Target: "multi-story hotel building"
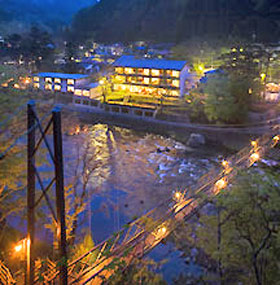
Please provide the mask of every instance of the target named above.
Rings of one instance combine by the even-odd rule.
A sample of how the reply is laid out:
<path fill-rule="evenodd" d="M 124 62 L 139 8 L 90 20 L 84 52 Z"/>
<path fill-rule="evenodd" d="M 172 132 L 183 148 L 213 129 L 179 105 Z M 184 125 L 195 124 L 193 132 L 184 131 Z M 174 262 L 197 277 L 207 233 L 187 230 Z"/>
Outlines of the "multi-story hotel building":
<path fill-rule="evenodd" d="M 89 90 L 83 90 L 79 87 L 89 83 L 89 79 L 88 75 L 76 74 L 71 74 L 57 73 L 47 72 L 45 73 L 40 73 L 33 75 L 33 86 L 34 88 L 38 88 L 42 90 L 55 91 L 66 93 L 66 92 L 74 94 L 76 89 L 79 89 L 83 96 L 89 96 L 90 93 Z"/>
<path fill-rule="evenodd" d="M 186 87 L 186 80 L 190 77 L 189 68 L 186 61 L 180 61 L 160 59 L 144 59 L 136 58 L 133 56 L 122 56 L 113 64 L 115 71 L 113 83 L 114 91 L 128 91 L 132 93 L 146 94 L 155 96 L 158 95 L 163 95 L 175 97 L 184 96 Z"/>

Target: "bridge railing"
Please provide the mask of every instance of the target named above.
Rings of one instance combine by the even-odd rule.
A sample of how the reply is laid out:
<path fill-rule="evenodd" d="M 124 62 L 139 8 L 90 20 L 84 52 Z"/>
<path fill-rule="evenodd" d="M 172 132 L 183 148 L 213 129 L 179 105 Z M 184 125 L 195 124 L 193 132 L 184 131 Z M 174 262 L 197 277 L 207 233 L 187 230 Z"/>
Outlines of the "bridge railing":
<path fill-rule="evenodd" d="M 1 284 L 10 285 L 16 284 L 16 282 L 13 277 L 10 271 L 1 260 L 0 262 L 0 282 Z"/>
<path fill-rule="evenodd" d="M 215 168 L 211 170 L 197 181 L 196 187 L 192 187 L 189 191 L 185 191 L 183 199 L 175 199 L 171 197 L 141 217 L 126 225 L 123 229 L 95 247 L 74 261 L 69 263 L 68 268 L 70 284 L 77 282 L 80 284 L 85 284 L 100 275 L 114 263 L 118 260 L 125 260 L 130 262 L 136 256 L 141 256 L 153 248 L 178 226 L 185 218 L 189 218 L 195 214 L 200 208 L 204 206 L 208 199 L 219 194 L 235 176 L 239 169 L 248 168 L 258 160 L 269 149 L 275 146 L 279 141 L 275 142 L 271 135 L 266 135 L 251 144 L 251 146 L 246 147 L 227 160 L 227 167 Z M 46 278 L 47 281 L 52 282 L 56 279 L 58 272 Z M 89 262 L 90 256 L 95 253 L 95 259 Z"/>

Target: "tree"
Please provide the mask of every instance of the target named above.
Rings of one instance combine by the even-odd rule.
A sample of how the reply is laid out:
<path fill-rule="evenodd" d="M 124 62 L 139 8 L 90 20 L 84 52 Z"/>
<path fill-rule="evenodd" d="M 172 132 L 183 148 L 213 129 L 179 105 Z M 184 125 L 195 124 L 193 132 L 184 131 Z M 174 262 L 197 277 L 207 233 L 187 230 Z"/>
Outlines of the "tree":
<path fill-rule="evenodd" d="M 54 46 L 49 33 L 38 28 L 34 26 L 33 26 L 30 31 L 28 35 L 25 39 L 23 45 L 24 54 L 26 59 L 30 59 L 28 60 L 35 63 L 35 67 L 38 71 L 41 68 L 42 62 L 47 61 L 51 55 L 54 49 Z"/>
<path fill-rule="evenodd" d="M 9 56 L 14 60 L 18 62 L 20 58 L 22 50 L 21 52 L 22 39 L 23 40 L 21 36 L 18 34 L 12 34 L 8 36 L 6 40 L 7 44 L 6 45 L 6 51 Z"/>
<path fill-rule="evenodd" d="M 28 33 L 21 35 L 13 34 L 7 37 L 7 45 L 6 49 L 7 55 L 12 56 L 10 57 L 18 62 L 21 60 L 25 62 L 26 66 L 32 66 L 37 70 L 41 68 L 42 64 L 50 60 L 54 50 L 54 45 L 52 41 L 51 37 L 49 33 L 34 26 L 33 26 Z"/>
<path fill-rule="evenodd" d="M 151 260 L 147 259 L 137 259 L 133 264 L 126 268 L 126 266 L 124 263 L 123 267 L 119 267 L 115 273 L 107 280 L 105 280 L 102 284 L 122 285 L 139 284 L 147 284 L 164 285 L 167 283 L 163 279 L 161 275 L 155 272 L 160 268 L 161 264 L 157 264 L 157 263 Z"/>
<path fill-rule="evenodd" d="M 262 170 L 258 169 L 240 173 L 237 179 L 230 188 L 224 191 L 214 202 L 214 207 L 211 211 L 201 212 L 197 222 L 198 226 L 194 226 L 194 231 L 190 234 L 188 239 L 191 243 L 205 252 L 208 257 L 209 263 L 214 265 L 203 278 L 206 280 L 211 277 L 211 278 L 222 284 L 230 284 L 238 282 L 245 284 L 277 284 L 280 277 L 279 272 L 279 265 L 278 258 L 280 250 L 279 227 L 274 227 L 280 223 L 279 205 L 280 199 L 279 187 L 274 185 L 279 185 L 280 181 L 277 173 L 270 170 Z"/>
<path fill-rule="evenodd" d="M 249 105 L 249 93 L 248 95 L 249 85 L 247 80 L 233 75 L 218 74 L 210 77 L 207 83 L 205 88 L 206 98 L 205 102 L 204 111 L 209 121 L 223 122 L 228 123 L 232 123 L 241 122 L 246 119 Z"/>

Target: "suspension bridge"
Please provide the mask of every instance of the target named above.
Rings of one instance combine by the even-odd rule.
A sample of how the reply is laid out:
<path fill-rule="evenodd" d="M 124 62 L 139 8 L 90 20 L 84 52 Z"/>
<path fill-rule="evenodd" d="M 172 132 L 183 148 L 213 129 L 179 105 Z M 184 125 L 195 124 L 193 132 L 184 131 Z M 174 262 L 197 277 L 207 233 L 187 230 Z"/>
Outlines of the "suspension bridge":
<path fill-rule="evenodd" d="M 177 192 L 171 197 L 149 211 L 149 212 L 125 225 L 122 230 L 114 234 L 106 240 L 95 246 L 74 261 L 69 261 L 63 265 L 57 266 L 51 261 L 47 262 L 44 267 L 39 265 L 35 266 L 35 284 L 58 284 L 62 273 L 61 266 L 67 275 L 68 284 L 100 284 L 114 274 L 119 267 L 125 268 L 131 264 L 137 258 L 141 258 L 155 247 L 178 227 L 183 221 L 187 221 L 192 217 L 204 206 L 208 203 L 209 199 L 215 198 L 220 192 L 230 188 L 231 183 L 239 170 L 249 168 L 264 157 L 267 152 L 279 145 L 280 141 L 279 129 L 279 125 L 275 124 L 274 127 L 270 126 L 269 132 L 265 135 L 256 140 L 233 156 L 221 162 L 221 167 L 212 169 L 197 181 L 196 185 L 182 192 Z M 52 121 L 47 126 L 43 131 L 40 124 L 49 114 L 48 112 L 41 120 L 37 119 L 32 126 L 28 128 L 26 134 L 30 135 L 35 128 L 39 128 L 42 135 L 37 146 L 31 153 L 33 156 L 39 144 L 45 140 L 45 135 Z M 17 140 L 1 154 L 2 160 L 17 142 Z M 42 186 L 43 195 L 46 196 L 46 191 Z"/>
<path fill-rule="evenodd" d="M 100 284 L 114 274 L 115 270 L 121 265 L 127 266 L 133 262 L 135 258 L 140 258 L 149 252 L 154 248 L 183 222 L 188 220 L 192 217 L 211 199 L 218 195 L 223 190 L 229 188 L 231 182 L 239 170 L 249 168 L 261 159 L 270 150 L 276 147 L 280 141 L 280 136 L 275 134 L 268 134 L 252 142 L 250 146 L 246 147 L 227 160 L 222 161 L 220 169 L 214 168 L 201 178 L 194 187 L 183 192 L 177 192 L 171 197 L 141 217 L 126 225 L 122 230 L 96 246 L 75 260 L 68 264 L 68 280 L 69 284 Z M 59 271 L 43 273 L 43 279 L 46 284 L 57 284 L 57 280 Z M 93 263 L 92 256 L 96 257 Z"/>

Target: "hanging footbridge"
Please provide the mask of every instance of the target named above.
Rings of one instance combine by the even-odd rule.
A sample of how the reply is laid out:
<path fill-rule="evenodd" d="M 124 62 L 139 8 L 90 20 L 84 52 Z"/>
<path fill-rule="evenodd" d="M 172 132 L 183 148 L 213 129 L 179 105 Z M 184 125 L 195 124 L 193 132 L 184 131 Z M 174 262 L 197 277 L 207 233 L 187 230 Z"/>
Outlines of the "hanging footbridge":
<path fill-rule="evenodd" d="M 106 240 L 97 245 L 74 261 L 68 261 L 66 272 L 62 272 L 60 268 L 62 261 L 57 264 L 49 260 L 43 264 L 37 263 L 35 270 L 35 284 L 58 284 L 60 275 L 67 273 L 68 284 L 100 284 L 114 274 L 118 268 L 125 268 L 131 264 L 136 258 L 140 258 L 149 252 L 154 248 L 178 227 L 183 221 L 187 221 L 197 213 L 209 200 L 214 198 L 223 190 L 230 189 L 230 185 L 239 170 L 249 168 L 258 161 L 263 158 L 268 151 L 274 149 L 279 152 L 280 135 L 279 134 L 279 122 L 278 118 L 273 126 L 261 126 L 262 130 L 268 133 L 257 140 L 256 140 L 233 156 L 221 162 L 221 168 L 214 168 L 205 175 L 200 178 L 194 186 L 183 192 L 177 192 L 171 197 L 152 209 L 147 213 L 125 225 L 122 230 L 114 234 Z M 40 126 L 40 122 L 50 115 L 48 113 L 31 128 L 27 130 L 27 135 L 36 128 Z M 12 145 L 7 148 L 0 157 L 4 158 L 19 140 L 17 139 Z M 49 122 L 45 131 L 39 129 L 42 133 L 42 137 L 39 141 L 38 145 L 45 139 L 44 136 L 50 126 Z"/>
<path fill-rule="evenodd" d="M 229 189 L 231 182 L 239 170 L 249 168 L 263 157 L 269 150 L 274 149 L 280 142 L 280 137 L 277 133 L 279 126 L 272 128 L 270 133 L 252 142 L 250 146 L 246 147 L 233 156 L 221 162 L 221 168 L 214 168 L 198 180 L 195 186 L 183 192 L 177 192 L 171 197 L 141 217 L 127 224 L 120 232 L 116 233 L 81 256 L 68 264 L 68 284 L 100 284 L 111 276 L 121 265 L 123 269 L 134 262 L 135 258 L 140 258 L 149 252 L 171 233 L 184 221 L 186 221 L 196 214 L 208 201 L 216 196 L 223 190 Z M 54 269 L 51 271 L 41 272 L 40 277 L 36 279 L 37 284 L 57 284 L 58 277 L 60 273 Z"/>

